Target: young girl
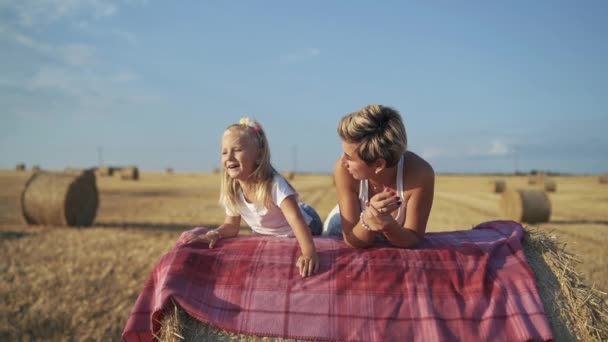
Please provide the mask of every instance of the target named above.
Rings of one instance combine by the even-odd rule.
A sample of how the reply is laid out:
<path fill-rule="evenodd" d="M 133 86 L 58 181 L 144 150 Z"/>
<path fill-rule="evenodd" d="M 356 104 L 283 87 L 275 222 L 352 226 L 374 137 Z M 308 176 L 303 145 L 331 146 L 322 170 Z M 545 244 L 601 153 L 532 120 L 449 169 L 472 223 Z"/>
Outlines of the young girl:
<path fill-rule="evenodd" d="M 301 276 L 306 277 L 318 272 L 319 261 L 311 235 L 320 235 L 322 228 L 321 219 L 313 208 L 303 203 L 298 202 L 298 194 L 294 189 L 271 165 L 268 141 L 260 124 L 252 119 L 243 117 L 238 124 L 230 125 L 223 134 L 221 148 L 221 160 L 223 171 L 221 182 L 220 202 L 225 208 L 226 216 L 223 224 L 215 230 L 208 231 L 205 235 L 186 234 L 185 242 L 200 241 L 208 242 L 212 249 L 218 240 L 237 236 L 240 230 L 240 223 L 242 217 L 256 234 L 290 237 L 295 236 L 299 244 L 302 254 L 295 263 Z"/>

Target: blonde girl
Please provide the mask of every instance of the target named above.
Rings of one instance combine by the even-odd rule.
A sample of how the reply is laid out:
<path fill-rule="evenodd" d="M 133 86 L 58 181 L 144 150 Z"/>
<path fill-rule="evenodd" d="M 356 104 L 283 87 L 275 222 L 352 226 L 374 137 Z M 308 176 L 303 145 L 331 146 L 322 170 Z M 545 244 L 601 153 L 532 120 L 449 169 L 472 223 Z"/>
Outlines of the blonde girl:
<path fill-rule="evenodd" d="M 298 201 L 298 195 L 294 188 L 271 166 L 269 145 L 262 126 L 253 119 L 243 118 L 236 124 L 231 125 L 223 132 L 221 148 L 221 161 L 222 169 L 220 203 L 224 206 L 226 214 L 224 222 L 221 226 L 202 235 L 192 235 L 186 238 L 187 243 L 197 240 L 207 242 L 212 249 L 218 240 L 237 236 L 240 230 L 241 218 L 245 220 L 255 234 L 269 235 L 296 238 L 302 253 L 295 264 L 301 276 L 306 277 L 318 272 L 319 262 L 312 236 L 321 234 L 322 223 L 316 211 L 311 207 Z"/>

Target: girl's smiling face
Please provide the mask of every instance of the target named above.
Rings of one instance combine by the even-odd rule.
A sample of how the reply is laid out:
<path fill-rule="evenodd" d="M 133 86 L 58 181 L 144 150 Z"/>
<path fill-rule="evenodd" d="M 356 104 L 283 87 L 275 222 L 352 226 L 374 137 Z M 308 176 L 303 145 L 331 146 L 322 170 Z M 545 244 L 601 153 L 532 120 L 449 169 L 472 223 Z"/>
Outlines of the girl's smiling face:
<path fill-rule="evenodd" d="M 222 138 L 221 151 L 221 162 L 224 169 L 230 178 L 241 180 L 246 180 L 256 168 L 259 162 L 258 160 L 260 156 L 258 142 L 256 138 L 236 128 L 232 128 L 225 131 Z"/>

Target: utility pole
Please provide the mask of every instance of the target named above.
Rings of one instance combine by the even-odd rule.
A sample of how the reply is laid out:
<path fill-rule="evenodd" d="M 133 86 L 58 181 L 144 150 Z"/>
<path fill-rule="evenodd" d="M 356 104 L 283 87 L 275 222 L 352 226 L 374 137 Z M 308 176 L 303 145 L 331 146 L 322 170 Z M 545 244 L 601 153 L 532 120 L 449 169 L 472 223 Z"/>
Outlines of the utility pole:
<path fill-rule="evenodd" d="M 513 147 L 514 165 L 514 173 L 517 174 L 518 172 L 518 152 L 517 145 L 514 145 Z"/>
<path fill-rule="evenodd" d="M 296 173 L 297 171 L 297 153 L 298 153 L 297 149 L 297 145 L 293 145 L 293 168 L 292 172 Z"/>
<path fill-rule="evenodd" d="M 98 154 L 98 166 L 103 166 L 103 151 L 102 146 L 98 146 L 97 148 Z"/>

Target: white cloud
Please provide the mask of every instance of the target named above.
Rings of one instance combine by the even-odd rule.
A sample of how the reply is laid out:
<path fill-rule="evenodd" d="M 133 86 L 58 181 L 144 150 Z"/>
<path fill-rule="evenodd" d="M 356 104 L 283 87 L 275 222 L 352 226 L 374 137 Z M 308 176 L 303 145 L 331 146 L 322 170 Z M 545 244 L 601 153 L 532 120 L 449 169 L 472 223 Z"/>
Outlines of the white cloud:
<path fill-rule="evenodd" d="M 96 60 L 96 52 L 93 46 L 85 44 L 73 44 L 57 45 L 53 46 L 41 41 L 39 41 L 25 34 L 5 27 L 0 26 L 0 39 L 8 40 L 19 45 L 32 50 L 42 55 L 56 59 L 67 65 L 80 66 L 93 64 Z"/>
<path fill-rule="evenodd" d="M 288 54 L 281 57 L 281 61 L 289 63 L 302 61 L 307 60 L 318 57 L 321 53 L 320 49 L 316 48 L 309 48 L 311 49 L 307 49 L 293 53 Z"/>
<path fill-rule="evenodd" d="M 59 20 L 63 18 L 72 17 L 83 15 L 98 18 L 114 16 L 118 11 L 118 6 L 114 3 L 117 1 L 101 0 L 22 0 L 18 1 L 4 0 L 0 2 L 0 9 L 5 9 L 13 13 L 16 17 L 19 24 L 25 27 L 31 27 Z"/>
<path fill-rule="evenodd" d="M 488 154 L 492 156 L 503 156 L 509 154 L 510 150 L 508 145 L 505 143 L 498 140 L 494 140 L 491 144 Z"/>
<path fill-rule="evenodd" d="M 75 29 L 83 32 L 89 34 L 100 37 L 108 36 L 112 36 L 125 41 L 130 44 L 136 44 L 137 38 L 133 33 L 123 30 L 115 28 L 108 29 L 104 28 L 96 27 L 92 25 L 86 20 L 82 20 L 75 25 Z"/>

